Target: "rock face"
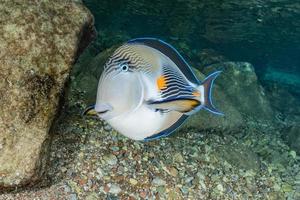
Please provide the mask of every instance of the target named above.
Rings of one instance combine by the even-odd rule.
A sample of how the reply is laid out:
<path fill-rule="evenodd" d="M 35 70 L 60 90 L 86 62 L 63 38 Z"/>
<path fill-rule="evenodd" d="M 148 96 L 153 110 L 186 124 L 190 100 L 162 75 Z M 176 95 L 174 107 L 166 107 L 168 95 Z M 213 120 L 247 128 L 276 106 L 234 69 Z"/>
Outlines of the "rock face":
<path fill-rule="evenodd" d="M 59 98 L 69 74 L 71 67 L 80 51 L 89 43 L 93 34 L 93 18 L 89 11 L 78 2 L 53 0 L 35 1 L 24 1 L 13 0 L 9 1 L 1 1 L 0 6 L 0 95 L 0 189 L 31 184 L 38 180 L 44 171 L 46 156 L 50 138 L 48 134 L 59 105 Z"/>

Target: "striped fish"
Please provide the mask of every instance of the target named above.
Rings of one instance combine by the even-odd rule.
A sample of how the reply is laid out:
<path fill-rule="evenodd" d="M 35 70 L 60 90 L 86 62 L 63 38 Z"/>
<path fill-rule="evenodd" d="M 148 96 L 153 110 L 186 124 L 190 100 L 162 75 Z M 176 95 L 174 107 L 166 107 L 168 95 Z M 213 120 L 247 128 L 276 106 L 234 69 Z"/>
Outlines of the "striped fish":
<path fill-rule="evenodd" d="M 215 79 L 221 72 L 217 71 L 208 76 L 203 82 L 200 82 L 194 74 L 191 68 L 179 53 L 170 45 L 161 40 L 153 38 L 138 38 L 129 41 L 118 48 L 107 61 L 105 65 L 99 81 L 97 95 L 96 104 L 85 109 L 84 114 L 94 114 L 105 120 L 115 129 L 122 134 L 134 140 L 144 140 L 146 141 L 168 136 L 184 123 L 188 117 L 203 108 L 217 115 L 223 115 L 212 105 L 211 92 L 213 83 Z"/>

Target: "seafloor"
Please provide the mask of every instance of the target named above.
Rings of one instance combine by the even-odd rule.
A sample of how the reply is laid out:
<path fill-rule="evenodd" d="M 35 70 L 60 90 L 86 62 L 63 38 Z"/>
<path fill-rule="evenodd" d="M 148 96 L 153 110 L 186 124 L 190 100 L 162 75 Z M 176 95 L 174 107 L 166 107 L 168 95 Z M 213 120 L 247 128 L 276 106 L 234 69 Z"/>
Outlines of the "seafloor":
<path fill-rule="evenodd" d="M 36 199 L 141 199 L 271 199 L 277 200 L 284 199 L 300 199 L 300 156 L 284 142 L 278 127 L 258 121 L 250 121 L 246 128 L 235 134 L 225 134 L 221 132 L 207 131 L 192 131 L 182 134 L 178 133 L 170 137 L 146 143 L 132 141 L 115 132 L 103 122 L 92 118 L 84 118 L 80 115 L 84 106 L 84 92 L 71 87 L 67 93 L 66 102 L 61 110 L 61 114 L 52 130 L 53 138 L 48 169 L 43 180 L 38 187 L 31 189 L 19 189 L 14 192 L 0 195 L 0 199 L 6 200 L 13 199 L 27 200 Z M 77 65 L 83 64 L 80 61 L 88 58 L 82 58 Z"/>
<path fill-rule="evenodd" d="M 200 131 L 178 132 L 170 137 L 146 143 L 133 141 L 115 132 L 105 123 L 96 119 L 82 117 L 81 113 L 86 103 L 85 97 L 91 95 L 81 88 L 89 89 L 89 84 L 98 84 L 87 77 L 81 84 L 86 84 L 80 88 L 74 88 L 73 82 L 80 70 L 89 70 L 86 60 L 91 60 L 100 52 L 137 35 L 164 35 L 193 60 L 199 51 L 189 49 L 192 43 L 200 49 L 208 48 L 210 44 L 222 53 L 227 52 L 230 46 L 232 60 L 244 60 L 263 66 L 275 64 L 276 58 L 283 55 L 291 63 L 291 55 L 295 58 L 293 66 L 298 66 L 298 55 L 294 49 L 299 49 L 299 29 L 290 32 L 290 27 L 298 25 L 300 20 L 294 20 L 300 14 L 294 1 L 235 1 L 204 1 L 200 4 L 196 0 L 186 4 L 182 1 L 160 1 L 160 4 L 150 4 L 146 1 L 120 1 L 116 4 L 105 1 L 86 0 L 85 3 L 95 14 L 98 38 L 90 47 L 93 53 L 84 53 L 75 66 L 70 79 L 70 87 L 66 94 L 64 105 L 61 109 L 59 117 L 51 131 L 53 138 L 51 146 L 49 166 L 40 184 L 34 188 L 22 188 L 12 192 L 0 195 L 0 200 L 65 199 L 133 199 L 238 199 L 251 199 L 296 200 L 300 199 L 300 156 L 285 140 L 285 125 L 255 121 L 248 121 L 246 127 L 233 134 L 214 131 Z M 285 102 L 283 92 L 282 100 L 277 108 L 295 110 L 294 104 Z M 278 81 L 276 72 L 264 78 Z M 281 61 L 278 68 L 288 71 L 291 65 L 283 65 Z M 290 90 L 294 91 L 300 87 L 294 81 Z M 193 39 L 197 37 L 205 38 L 206 44 L 201 46 L 203 41 Z M 290 46 L 290 52 L 280 48 Z M 210 63 L 195 63 L 203 67 Z M 278 119 L 290 117 L 277 115 Z M 135 25 L 130 24 L 134 17 Z M 152 29 L 147 28 L 153 23 Z M 245 47 L 239 49 L 231 47 Z M 283 7 L 279 2 L 284 2 Z M 152 22 L 143 24 L 144 21 Z M 287 82 L 281 77 L 282 82 Z"/>
<path fill-rule="evenodd" d="M 43 187 L 14 193 L 1 195 L 0 199 L 69 199 L 73 200 L 78 199 L 275 199 L 300 199 L 300 158 L 282 140 L 279 133 L 271 127 L 266 128 L 263 124 L 252 124 L 248 130 L 243 130 L 237 135 L 224 135 L 212 132 L 190 132 L 185 135 L 179 135 L 147 143 L 132 141 L 118 134 L 100 121 L 93 119 L 82 119 L 79 114 L 79 110 L 74 109 L 73 111 L 66 111 L 61 117 L 54 131 L 54 138 L 51 150 L 51 160 L 47 177 Z M 265 131 L 261 132 L 262 127 Z"/>

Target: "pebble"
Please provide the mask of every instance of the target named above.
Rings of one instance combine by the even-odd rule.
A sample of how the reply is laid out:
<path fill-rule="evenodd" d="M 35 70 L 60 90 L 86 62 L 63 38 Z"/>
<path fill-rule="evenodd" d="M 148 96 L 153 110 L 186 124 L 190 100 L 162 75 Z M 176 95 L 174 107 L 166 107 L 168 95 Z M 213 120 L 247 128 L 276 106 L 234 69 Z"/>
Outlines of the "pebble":
<path fill-rule="evenodd" d="M 136 179 L 130 178 L 129 182 L 133 185 L 136 185 L 138 182 Z"/>
<path fill-rule="evenodd" d="M 118 186 L 120 185 L 112 184 L 110 188 L 109 192 L 113 194 L 117 194 L 121 192 L 122 191 L 120 187 Z"/>
<path fill-rule="evenodd" d="M 78 199 L 76 194 L 73 193 L 69 195 L 69 199 L 72 200 L 77 200 Z"/>
<path fill-rule="evenodd" d="M 296 185 L 300 185 L 300 172 L 296 175 L 295 179 L 295 183 Z"/>
<path fill-rule="evenodd" d="M 104 125 L 103 129 L 108 132 L 112 130 L 112 128 L 109 124 L 105 124 L 105 127 Z"/>
<path fill-rule="evenodd" d="M 157 177 L 153 179 L 152 184 L 154 184 L 156 186 L 162 186 L 166 184 L 166 182 L 162 179 Z"/>
<path fill-rule="evenodd" d="M 163 186 L 158 186 L 157 189 L 156 189 L 159 194 L 162 195 L 165 193 L 165 187 Z"/>
<path fill-rule="evenodd" d="M 104 175 L 103 174 L 103 170 L 101 168 L 97 168 L 96 170 L 98 174 L 98 175 L 101 179 Z"/>
<path fill-rule="evenodd" d="M 184 160 L 183 155 L 182 157 L 181 153 L 176 153 L 173 158 L 175 162 L 182 163 Z"/>
<path fill-rule="evenodd" d="M 292 192 L 293 191 L 293 187 L 290 185 L 286 183 L 284 183 L 283 185 L 282 183 L 282 188 L 283 192 L 287 192 L 285 193 Z"/>
<path fill-rule="evenodd" d="M 185 183 L 189 183 L 195 178 L 193 177 L 188 177 L 185 179 Z"/>
<path fill-rule="evenodd" d="M 218 190 L 223 193 L 224 191 L 223 185 L 222 184 L 218 184 L 217 186 L 217 190 Z"/>
<path fill-rule="evenodd" d="M 144 199 L 146 199 L 147 195 L 147 192 L 145 191 L 141 191 L 139 194 L 140 197 Z"/>
<path fill-rule="evenodd" d="M 293 159 L 295 159 L 297 155 L 295 151 L 293 151 L 293 150 L 289 152 L 289 155 L 292 156 Z"/>
<path fill-rule="evenodd" d="M 174 177 L 176 177 L 178 175 L 178 171 L 175 167 L 171 167 L 169 170 L 171 176 L 172 175 Z"/>
<path fill-rule="evenodd" d="M 116 156 L 112 154 L 111 154 L 107 156 L 106 156 L 103 158 L 106 162 L 107 164 L 112 165 L 112 166 L 117 164 L 118 160 Z"/>
<path fill-rule="evenodd" d="M 233 167 L 222 157 L 215 154 L 214 150 L 219 144 L 218 136 L 212 133 L 207 141 L 206 137 L 201 138 L 204 142 L 197 147 L 197 151 L 191 148 L 188 143 L 182 143 L 174 137 L 169 139 L 165 139 L 164 142 L 157 141 L 144 144 L 127 140 L 122 137 L 115 137 L 117 142 L 111 140 L 111 133 L 105 133 L 89 137 L 88 145 L 83 145 L 79 149 L 79 156 L 63 165 L 59 163 L 59 174 L 68 180 L 65 184 L 69 184 L 69 186 L 61 187 L 61 192 L 66 193 L 67 197 L 61 199 L 69 199 L 73 200 L 82 199 L 92 200 L 93 199 L 115 199 L 129 197 L 129 199 L 166 199 L 266 199 L 274 193 L 274 199 L 284 199 L 277 195 L 282 193 L 284 198 L 290 196 L 290 199 L 299 199 L 300 184 L 300 171 L 298 163 L 293 158 L 293 152 L 289 154 L 290 150 L 285 150 L 287 155 L 283 154 L 278 156 L 283 158 L 287 157 L 289 162 L 283 163 L 284 170 L 278 171 L 278 164 L 268 173 L 267 169 L 270 168 L 271 164 L 261 156 L 264 168 L 258 174 L 251 171 L 239 170 L 239 168 Z M 211 162 L 206 162 L 205 153 L 209 153 Z M 168 146 L 168 143 L 174 140 L 176 141 L 176 145 Z M 56 184 L 49 189 L 58 192 Z M 62 153 L 59 162 L 66 162 Z M 193 134 L 189 134 L 191 141 L 195 141 Z M 196 159 L 191 157 L 195 155 L 195 152 L 200 152 Z M 165 151 L 165 155 L 160 154 L 162 147 Z M 277 151 L 275 143 L 271 151 Z M 203 151 L 203 160 L 201 157 L 201 152 L 198 151 Z M 252 140 L 251 144 L 255 144 L 256 140 Z M 102 152 L 109 152 L 103 156 Z M 54 157 L 55 163 L 58 156 Z M 252 139 L 249 135 L 248 140 Z M 253 147 L 254 150 L 259 147 Z M 67 166 L 67 172 L 64 166 Z M 195 146 L 195 142 L 191 145 Z M 279 152 L 283 149 L 279 148 Z"/>

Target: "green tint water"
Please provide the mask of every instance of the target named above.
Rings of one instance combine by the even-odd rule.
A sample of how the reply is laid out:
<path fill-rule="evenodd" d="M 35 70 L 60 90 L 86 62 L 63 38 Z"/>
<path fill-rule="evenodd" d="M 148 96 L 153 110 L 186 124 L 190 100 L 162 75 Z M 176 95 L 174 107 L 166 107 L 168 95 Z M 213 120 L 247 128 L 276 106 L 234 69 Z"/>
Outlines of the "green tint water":
<path fill-rule="evenodd" d="M 174 45 L 188 59 L 192 60 L 197 51 L 207 48 L 211 48 L 226 56 L 230 60 L 247 61 L 255 65 L 257 71 L 262 79 L 264 78 L 264 73 L 274 69 L 277 72 L 282 72 L 282 76 L 293 74 L 300 78 L 300 13 L 299 5 L 293 1 L 288 0 L 282 1 L 260 1 L 242 2 L 234 0 L 221 1 L 219 0 L 210 1 L 192 0 L 185 1 L 179 0 L 168 0 L 162 1 L 158 0 L 150 1 L 144 0 L 134 1 L 114 0 L 116 1 L 100 0 L 84 0 L 84 2 L 94 14 L 96 21 L 96 25 L 99 35 L 99 48 L 105 48 L 118 43 L 123 42 L 131 38 L 148 36 L 161 38 Z M 276 81 L 276 77 L 268 76 L 268 80 Z M 299 86 L 298 81 L 294 80 L 294 86 Z"/>

